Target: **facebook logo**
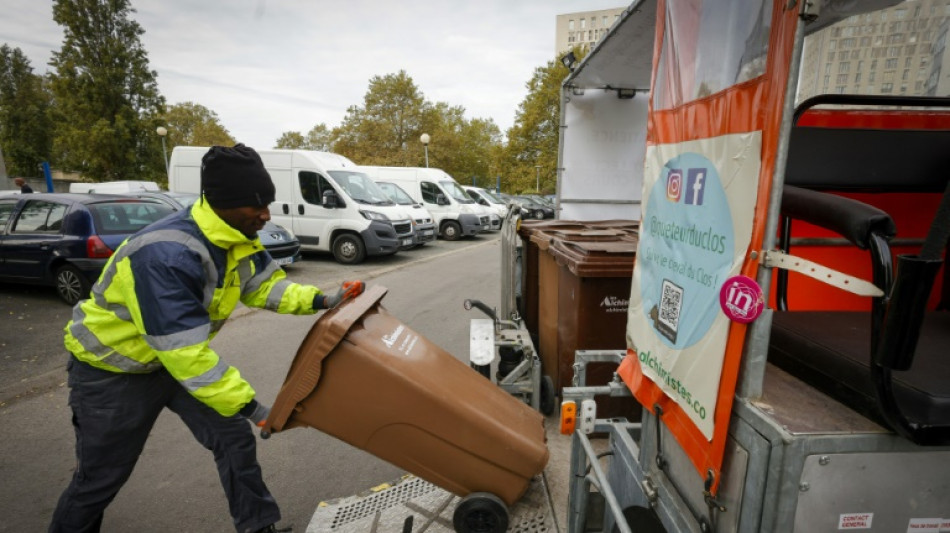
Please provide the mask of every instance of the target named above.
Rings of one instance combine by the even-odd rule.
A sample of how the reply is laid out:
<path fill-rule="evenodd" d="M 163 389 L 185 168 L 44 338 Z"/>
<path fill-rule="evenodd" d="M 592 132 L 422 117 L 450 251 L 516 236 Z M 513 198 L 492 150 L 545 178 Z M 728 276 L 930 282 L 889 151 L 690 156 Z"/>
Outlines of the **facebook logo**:
<path fill-rule="evenodd" d="M 706 168 L 690 168 L 687 173 L 686 189 L 683 191 L 685 199 L 684 203 L 694 205 L 703 205 L 703 195 L 705 184 L 705 180 Z"/>

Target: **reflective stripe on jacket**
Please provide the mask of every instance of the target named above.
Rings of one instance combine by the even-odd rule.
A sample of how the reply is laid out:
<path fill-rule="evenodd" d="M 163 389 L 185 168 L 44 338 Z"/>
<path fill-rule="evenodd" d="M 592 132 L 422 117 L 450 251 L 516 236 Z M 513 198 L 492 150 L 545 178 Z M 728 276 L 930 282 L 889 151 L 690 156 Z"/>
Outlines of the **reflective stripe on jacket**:
<path fill-rule="evenodd" d="M 195 397 L 225 416 L 234 415 L 254 397 L 254 391 L 235 368 L 227 365 L 208 344 L 240 301 L 250 307 L 265 308 L 282 313 L 313 314 L 313 298 L 321 293 L 316 287 L 291 283 L 256 238 L 251 240 L 227 224 L 203 201 L 198 201 L 188 210 L 183 210 L 149 226 L 123 243 L 110 259 L 92 290 L 90 299 L 81 301 L 74 307 L 72 320 L 66 325 L 65 346 L 76 358 L 95 367 L 115 372 L 148 373 L 163 367 Z"/>

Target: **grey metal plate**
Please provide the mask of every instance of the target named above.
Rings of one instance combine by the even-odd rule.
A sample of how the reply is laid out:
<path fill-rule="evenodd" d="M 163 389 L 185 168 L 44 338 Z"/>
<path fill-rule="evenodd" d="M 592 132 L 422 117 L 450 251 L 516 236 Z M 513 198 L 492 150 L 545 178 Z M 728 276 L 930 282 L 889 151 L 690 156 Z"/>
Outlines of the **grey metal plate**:
<path fill-rule="evenodd" d="M 413 532 L 451 533 L 453 513 L 460 498 L 428 482 L 414 476 L 408 475 L 398 481 L 377 487 L 362 494 L 322 503 L 318 506 L 307 528 L 307 533 L 391 533 L 402 533 L 406 517 L 413 516 Z M 542 478 L 538 475 L 532 481 L 525 495 L 509 511 L 510 518 L 508 532 L 513 533 L 555 533 L 557 529 Z"/>
<path fill-rule="evenodd" d="M 795 532 L 833 531 L 841 529 L 861 529 L 885 532 L 928 531 L 911 525 L 950 518 L 950 451 L 908 453 L 861 453 L 812 455 L 806 458 L 799 488 L 799 497 L 795 520 Z"/>

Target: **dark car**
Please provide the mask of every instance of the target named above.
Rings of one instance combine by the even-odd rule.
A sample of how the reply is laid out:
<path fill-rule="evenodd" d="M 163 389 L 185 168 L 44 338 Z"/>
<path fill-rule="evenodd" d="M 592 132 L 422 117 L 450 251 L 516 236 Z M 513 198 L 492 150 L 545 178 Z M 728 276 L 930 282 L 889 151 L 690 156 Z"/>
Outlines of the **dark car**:
<path fill-rule="evenodd" d="M 554 217 L 555 211 L 553 207 L 543 203 L 539 200 L 533 199 L 529 197 L 516 195 L 512 197 L 513 201 L 521 207 L 523 218 L 530 218 L 539 220 Z"/>
<path fill-rule="evenodd" d="M 152 200 L 120 197 L 108 195 L 61 193 L 39 193 L 14 196 L 0 197 L 0 281 L 39 284 L 54 286 L 63 300 L 71 305 L 88 296 L 90 289 L 115 249 L 130 235 L 173 212 L 169 206 Z"/>
<path fill-rule="evenodd" d="M 301 260 L 299 240 L 289 231 L 275 223 L 268 221 L 262 229 L 257 232 L 262 244 L 277 264 L 282 265 L 287 265 Z M 126 195 L 141 198 L 151 199 L 165 203 L 177 211 L 190 206 L 198 199 L 198 195 L 193 193 L 184 193 L 165 191 L 144 191 L 126 193 Z"/>

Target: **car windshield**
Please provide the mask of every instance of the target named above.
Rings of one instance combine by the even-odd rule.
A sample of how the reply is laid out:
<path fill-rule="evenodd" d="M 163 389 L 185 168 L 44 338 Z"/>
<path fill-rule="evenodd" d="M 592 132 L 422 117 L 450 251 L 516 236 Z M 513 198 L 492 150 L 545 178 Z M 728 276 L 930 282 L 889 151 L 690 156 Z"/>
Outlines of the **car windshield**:
<path fill-rule="evenodd" d="M 505 205 L 505 201 L 497 196 L 491 191 L 486 189 L 482 189 L 481 191 L 490 203 L 497 204 Z"/>
<path fill-rule="evenodd" d="M 355 201 L 362 204 L 379 205 L 394 205 L 394 203 L 386 193 L 382 190 L 366 175 L 361 173 L 348 171 L 330 171 L 329 173 L 332 179 Z"/>
<path fill-rule="evenodd" d="M 400 205 L 412 205 L 415 203 L 409 195 L 402 188 L 395 184 L 386 182 L 377 182 L 377 185 L 396 203 Z"/>
<path fill-rule="evenodd" d="M 459 203 L 464 204 L 475 203 L 455 181 L 446 180 L 439 182 L 439 184 L 443 190 Z"/>
<path fill-rule="evenodd" d="M 93 216 L 97 233 L 103 235 L 129 234 L 134 233 L 148 225 L 159 220 L 172 213 L 173 209 L 169 206 L 158 202 L 142 202 L 125 201 L 121 202 L 108 202 L 89 204 L 88 207 Z"/>

